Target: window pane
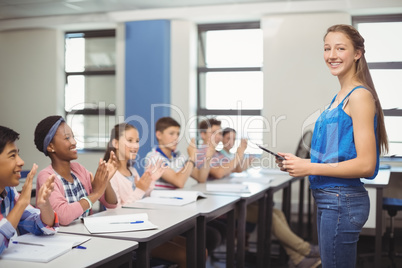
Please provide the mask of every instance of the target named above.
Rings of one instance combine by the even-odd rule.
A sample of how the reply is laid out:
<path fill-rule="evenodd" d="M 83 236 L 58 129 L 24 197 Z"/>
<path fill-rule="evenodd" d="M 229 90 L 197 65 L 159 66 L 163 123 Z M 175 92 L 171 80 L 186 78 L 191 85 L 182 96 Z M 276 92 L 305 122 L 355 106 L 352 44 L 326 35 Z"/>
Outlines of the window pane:
<path fill-rule="evenodd" d="M 98 38 L 67 38 L 66 41 L 65 64 L 67 72 L 81 72 L 90 69 L 97 69 L 101 68 L 104 69 L 115 68 L 115 37 L 100 37 Z"/>
<path fill-rule="evenodd" d="M 236 141 L 234 146 L 231 150 L 231 152 L 235 152 L 240 143 L 240 138 L 246 138 L 249 140 L 247 150 L 246 148 L 246 153 L 251 154 L 262 154 L 261 150 L 255 144 L 263 144 L 263 130 L 267 129 L 267 125 L 262 116 L 217 116 L 216 118 L 222 122 L 221 126 L 223 130 L 224 128 L 229 127 L 235 129 L 237 133 L 236 137 Z M 217 150 L 221 150 L 223 147 L 222 143 L 220 143 L 217 148 Z"/>
<path fill-rule="evenodd" d="M 80 115 L 68 114 L 66 118 L 67 122 L 71 128 L 74 134 L 78 149 L 106 149 L 107 142 L 109 141 L 109 137 L 110 131 L 116 123 L 115 116 L 91 115 Z"/>
<path fill-rule="evenodd" d="M 65 91 L 65 102 L 66 110 L 70 111 L 73 109 L 82 109 L 86 107 L 91 107 L 89 108 L 98 107 L 107 107 L 111 104 L 115 104 L 115 75 L 93 76 L 71 75 L 67 78 L 67 83 Z"/>
<path fill-rule="evenodd" d="M 376 69 L 374 70 L 370 70 L 376 90 L 378 94 L 383 109 L 388 109 L 397 108 L 402 109 L 402 70 L 392 69 L 380 70 Z"/>
<path fill-rule="evenodd" d="M 263 56 L 263 48 L 262 33 L 261 29 L 249 29 L 245 30 L 228 30 L 208 31 L 206 34 L 205 46 L 206 54 L 206 66 L 210 68 L 213 67 L 234 67 L 239 66 L 243 67 L 258 66 L 262 66 Z"/>
<path fill-rule="evenodd" d="M 402 22 L 383 22 L 381 23 L 362 23 L 358 24 L 358 29 L 362 36 L 364 37 L 365 41 L 366 58 L 367 62 L 389 62 L 402 61 L 402 40 L 401 36 L 402 30 Z"/>
<path fill-rule="evenodd" d="M 210 72 L 206 74 L 206 88 L 205 109 L 262 109 L 263 105 L 263 76 L 262 72 Z"/>
<path fill-rule="evenodd" d="M 402 123 L 402 117 L 386 116 L 384 117 L 385 121 L 385 124 L 388 137 L 390 150 L 389 151 L 389 155 L 395 155 L 402 156 L 402 133 L 401 129 Z"/>

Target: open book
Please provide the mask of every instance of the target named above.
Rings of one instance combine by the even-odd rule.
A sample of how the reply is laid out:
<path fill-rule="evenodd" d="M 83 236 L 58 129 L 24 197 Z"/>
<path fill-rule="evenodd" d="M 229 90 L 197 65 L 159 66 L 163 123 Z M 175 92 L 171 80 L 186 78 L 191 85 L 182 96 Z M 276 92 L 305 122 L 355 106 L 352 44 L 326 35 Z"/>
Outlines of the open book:
<path fill-rule="evenodd" d="M 239 182 L 223 183 L 208 183 L 207 181 L 206 186 L 206 191 L 209 192 L 223 192 L 236 193 L 240 193 L 249 192 L 248 186 L 245 184 Z"/>
<path fill-rule="evenodd" d="M 91 238 L 87 236 L 63 235 L 58 234 L 47 236 L 36 236 L 32 234 L 25 234 L 20 236 L 14 237 L 10 240 L 9 247 L 5 249 L 0 257 L 2 259 L 15 260 L 33 262 L 40 262 L 44 263 L 52 260 L 61 255 L 66 253 L 75 247 L 85 242 Z"/>
<path fill-rule="evenodd" d="M 85 227 L 87 228 L 90 233 L 103 233 L 118 232 L 136 231 L 154 229 L 158 228 L 148 220 L 148 213 L 138 213 L 136 214 L 119 215 L 107 216 L 92 216 L 83 218 Z"/>
<path fill-rule="evenodd" d="M 164 205 L 173 206 L 182 206 L 194 202 L 200 198 L 206 198 L 206 195 L 204 193 L 197 191 L 172 190 L 171 190 L 153 190 L 148 198 L 146 197 L 131 204 L 126 205 L 122 206 L 127 208 L 146 207 L 142 204 Z"/>

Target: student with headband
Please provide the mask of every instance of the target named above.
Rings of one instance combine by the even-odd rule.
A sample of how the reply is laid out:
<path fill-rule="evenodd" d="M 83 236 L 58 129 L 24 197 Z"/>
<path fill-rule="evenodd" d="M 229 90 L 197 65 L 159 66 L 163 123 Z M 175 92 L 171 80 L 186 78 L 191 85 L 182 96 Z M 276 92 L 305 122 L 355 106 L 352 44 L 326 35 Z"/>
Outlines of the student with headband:
<path fill-rule="evenodd" d="M 77 162 L 71 162 L 77 159 L 77 155 L 76 142 L 72 130 L 61 116 L 49 116 L 39 122 L 35 130 L 35 144 L 38 150 L 42 152 L 51 159 L 51 164 L 38 174 L 36 189 L 40 189 L 50 175 L 55 174 L 56 176 L 54 190 L 49 199 L 52 207 L 57 214 L 61 225 L 67 225 L 77 218 L 88 216 L 91 212 L 93 204 L 98 200 L 107 208 L 115 208 L 117 203 L 117 198 L 109 181 L 116 171 L 117 167 L 117 161 L 113 152 L 111 152 L 110 159 L 106 162 L 101 159 L 97 170 L 94 177 L 90 172 Z"/>

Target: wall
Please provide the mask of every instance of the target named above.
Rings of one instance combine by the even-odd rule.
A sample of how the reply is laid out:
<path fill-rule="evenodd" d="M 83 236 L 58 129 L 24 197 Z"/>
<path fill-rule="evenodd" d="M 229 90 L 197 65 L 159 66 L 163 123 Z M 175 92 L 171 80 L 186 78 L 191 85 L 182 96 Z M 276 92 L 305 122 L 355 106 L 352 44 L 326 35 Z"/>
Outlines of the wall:
<path fill-rule="evenodd" d="M 39 168 L 43 168 L 51 162 L 37 150 L 33 142 L 34 136 L 34 130 L 38 122 L 49 115 L 58 114 L 62 114 L 63 110 L 63 96 L 64 92 L 63 83 L 64 53 L 63 48 L 64 40 L 62 32 L 54 29 L 28 29 L 26 30 L 20 30 L 0 32 L 0 57 L 1 61 L 0 70 L 0 90 L 1 94 L 0 101 L 0 124 L 11 128 L 20 133 L 20 140 L 17 144 L 21 151 L 22 158 L 25 160 L 25 169 L 30 169 L 34 162 L 38 164 Z"/>

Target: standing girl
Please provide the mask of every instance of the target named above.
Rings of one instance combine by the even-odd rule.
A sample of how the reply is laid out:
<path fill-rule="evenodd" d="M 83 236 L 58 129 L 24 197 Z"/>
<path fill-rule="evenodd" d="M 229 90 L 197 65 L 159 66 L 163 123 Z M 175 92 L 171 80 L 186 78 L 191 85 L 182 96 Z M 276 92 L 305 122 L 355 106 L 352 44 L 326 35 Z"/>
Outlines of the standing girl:
<path fill-rule="evenodd" d="M 357 242 L 362 228 L 369 216 L 369 196 L 359 178 L 374 179 L 378 172 L 380 153 L 388 151 L 388 145 L 382 109 L 365 59 L 364 40 L 357 30 L 349 25 L 334 25 L 328 29 L 324 39 L 324 59 L 331 73 L 339 79 L 340 89 L 329 106 L 318 119 L 315 125 L 311 150 L 311 159 L 301 159 L 289 153 L 279 154 L 285 157 L 284 161 L 277 161 L 280 168 L 295 177 L 309 176 L 310 184 L 317 206 L 317 223 L 319 244 L 322 263 L 324 268 L 337 267 L 355 267 Z"/>
<path fill-rule="evenodd" d="M 116 196 L 110 184 L 110 180 L 117 168 L 116 157 L 111 152 L 111 159 L 107 162 L 101 160 L 94 176 L 80 164 L 72 161 L 77 159 L 77 155 L 76 142 L 72 130 L 67 124 L 61 116 L 49 116 L 37 124 L 34 141 L 38 150 L 42 152 L 51 159 L 51 164 L 38 174 L 36 189 L 38 191 L 50 175 L 55 174 L 56 176 L 54 190 L 50 196 L 49 200 L 53 210 L 57 213 L 61 225 L 67 225 L 77 218 L 87 216 L 91 211 L 93 204 L 99 199 L 102 204 L 107 208 L 112 208 L 116 207 L 117 201 Z"/>

